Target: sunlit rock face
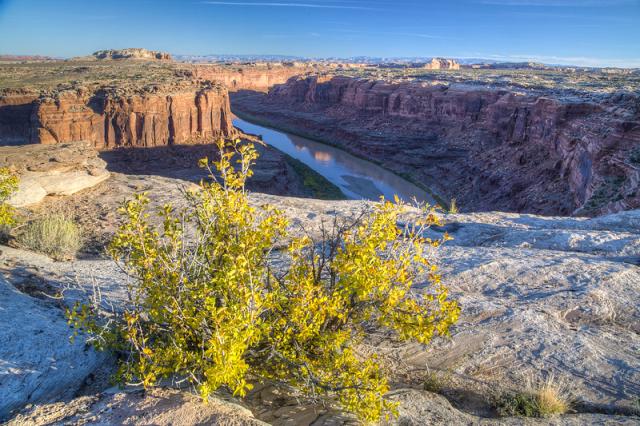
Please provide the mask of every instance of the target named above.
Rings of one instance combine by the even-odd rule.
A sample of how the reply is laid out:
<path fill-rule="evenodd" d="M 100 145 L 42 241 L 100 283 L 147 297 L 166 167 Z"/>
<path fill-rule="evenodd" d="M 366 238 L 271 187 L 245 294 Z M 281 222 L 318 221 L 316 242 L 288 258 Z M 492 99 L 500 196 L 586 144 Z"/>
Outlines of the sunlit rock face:
<path fill-rule="evenodd" d="M 10 93 L 0 97 L 0 139 L 7 144 L 18 143 L 54 144 L 81 140 L 91 142 L 97 149 L 111 149 L 119 147 L 148 147 L 205 142 L 210 142 L 219 137 L 229 137 L 234 135 L 227 89 L 223 86 L 209 82 L 188 82 L 173 86 L 133 89 L 117 89 L 109 88 L 90 90 L 82 88 L 65 90 L 35 97 Z"/>

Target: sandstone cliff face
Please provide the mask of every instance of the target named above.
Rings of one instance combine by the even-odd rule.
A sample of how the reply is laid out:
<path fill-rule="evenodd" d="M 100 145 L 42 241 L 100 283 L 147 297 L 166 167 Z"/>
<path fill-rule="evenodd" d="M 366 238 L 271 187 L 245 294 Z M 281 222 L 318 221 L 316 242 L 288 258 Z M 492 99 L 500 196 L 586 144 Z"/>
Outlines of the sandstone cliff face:
<path fill-rule="evenodd" d="M 406 173 L 449 197 L 457 197 L 462 206 L 475 210 L 498 209 L 544 213 L 583 213 L 596 214 L 640 207 L 640 110 L 637 96 L 630 94 L 604 95 L 598 104 L 592 100 L 566 99 L 500 90 L 414 83 L 390 83 L 336 76 L 327 82 L 313 78 L 293 78 L 285 84 L 274 87 L 267 98 L 250 100 L 263 106 L 252 107 L 247 100 L 236 104 L 237 109 L 280 121 L 288 126 L 329 139 L 360 155 L 380 161 L 398 173 Z"/>
<path fill-rule="evenodd" d="M 265 92 L 275 85 L 284 83 L 293 76 L 307 75 L 312 72 L 318 71 L 312 67 L 302 66 L 242 67 L 222 67 L 218 65 L 213 65 L 202 64 L 193 66 L 193 77 L 198 78 L 221 82 L 227 87 L 229 91 L 248 90 Z"/>
<path fill-rule="evenodd" d="M 215 138 L 232 136 L 234 132 L 231 119 L 227 89 L 205 82 L 175 89 L 144 90 L 137 92 L 120 92 L 108 89 L 93 91 L 80 89 L 68 90 L 37 98 L 12 95 L 0 97 L 0 141 L 6 144 L 13 142 L 51 144 L 83 140 L 89 141 L 99 149 L 136 146 L 145 147 L 204 142 L 210 142 Z"/>
<path fill-rule="evenodd" d="M 31 131 L 31 118 L 38 95 L 32 93 L 20 91 L 15 91 L 10 93 L 0 94 L 0 145 L 9 145 L 22 143 L 29 138 Z"/>

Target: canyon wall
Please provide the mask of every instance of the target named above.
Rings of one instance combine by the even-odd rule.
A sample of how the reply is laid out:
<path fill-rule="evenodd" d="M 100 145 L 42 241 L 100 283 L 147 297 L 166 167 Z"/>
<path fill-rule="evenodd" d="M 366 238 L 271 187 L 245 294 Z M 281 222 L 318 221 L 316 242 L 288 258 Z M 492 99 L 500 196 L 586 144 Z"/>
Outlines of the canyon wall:
<path fill-rule="evenodd" d="M 268 91 L 274 85 L 284 83 L 294 76 L 305 76 L 311 73 L 318 73 L 318 68 L 311 65 L 307 66 L 289 66 L 281 65 L 259 66 L 221 66 L 217 64 L 200 64 L 192 66 L 193 77 L 208 80 L 217 81 L 222 83 L 227 87 L 229 91 L 250 90 L 264 92 Z"/>
<path fill-rule="evenodd" d="M 38 143 L 51 144 L 83 140 L 89 141 L 99 149 L 110 149 L 118 147 L 146 147 L 205 142 L 209 142 L 215 138 L 232 136 L 234 131 L 231 121 L 228 93 L 225 87 L 205 82 L 166 88 L 152 88 L 139 90 L 103 89 L 94 90 L 78 89 L 58 91 L 52 94 L 30 95 L 5 91 L 4 95 L 0 96 L 0 144 Z"/>
<path fill-rule="evenodd" d="M 517 93 L 512 91 L 451 85 L 430 85 L 422 83 L 391 83 L 344 77 L 336 77 L 326 81 L 311 78 L 291 78 L 286 84 L 273 87 L 268 96 L 233 100 L 235 110 L 263 118 L 275 124 L 335 143 L 356 154 L 382 163 L 386 167 L 434 189 L 444 197 L 456 197 L 460 205 L 470 210 L 487 210 L 492 209 L 549 214 L 597 214 L 640 207 L 640 100 L 636 94 L 618 93 L 581 98 L 564 98 L 548 93 Z"/>

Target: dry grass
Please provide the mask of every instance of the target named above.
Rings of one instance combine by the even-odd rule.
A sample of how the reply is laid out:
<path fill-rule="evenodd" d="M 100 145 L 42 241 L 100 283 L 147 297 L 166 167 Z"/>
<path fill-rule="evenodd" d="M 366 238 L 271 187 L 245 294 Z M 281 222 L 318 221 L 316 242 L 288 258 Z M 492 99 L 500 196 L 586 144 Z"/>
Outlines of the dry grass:
<path fill-rule="evenodd" d="M 81 234 L 79 228 L 74 222 L 63 215 L 52 215 L 30 221 L 16 237 L 19 244 L 28 249 L 46 254 L 56 260 L 67 260 L 74 257 L 81 245 Z"/>
<path fill-rule="evenodd" d="M 559 414 L 563 414 L 569 411 L 571 405 L 569 391 L 565 384 L 557 380 L 553 376 L 549 376 L 546 380 L 538 383 L 537 386 L 532 389 L 538 411 L 540 417 L 547 417 Z"/>
<path fill-rule="evenodd" d="M 459 209 L 457 205 L 457 201 L 456 198 L 452 198 L 450 202 L 448 212 L 452 214 L 456 214 L 459 213 Z"/>
<path fill-rule="evenodd" d="M 535 417 L 544 418 L 567 413 L 571 408 L 571 394 L 567 385 L 550 374 L 545 380 L 537 380 L 529 379 L 525 390 L 521 392 L 503 394 L 498 397 L 496 403 L 496 407 L 499 414 L 503 416 L 514 416 Z"/>

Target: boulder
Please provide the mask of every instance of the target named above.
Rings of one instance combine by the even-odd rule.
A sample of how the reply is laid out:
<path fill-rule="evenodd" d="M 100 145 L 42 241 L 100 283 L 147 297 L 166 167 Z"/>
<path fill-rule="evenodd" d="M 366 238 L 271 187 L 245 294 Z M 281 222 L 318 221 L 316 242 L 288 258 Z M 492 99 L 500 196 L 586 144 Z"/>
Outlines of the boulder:
<path fill-rule="evenodd" d="M 106 359 L 85 344 L 81 337 L 72 342 L 68 341 L 71 331 L 60 309 L 47 302 L 33 298 L 19 291 L 0 275 L 0 343 L 0 411 L 0 420 L 8 418 L 12 413 L 28 404 L 38 403 L 71 396 L 80 388 L 85 380 Z"/>
<path fill-rule="evenodd" d="M 92 187 L 109 178 L 110 174 L 106 169 L 106 162 L 99 158 L 96 150 L 87 142 L 77 142 L 57 145 L 29 145 L 5 147 L 0 147 L 0 167 L 7 167 L 19 176 L 20 180 L 18 190 L 7 202 L 16 207 L 21 207 L 35 204 L 41 201 L 48 195 L 71 195 L 84 189 Z"/>

